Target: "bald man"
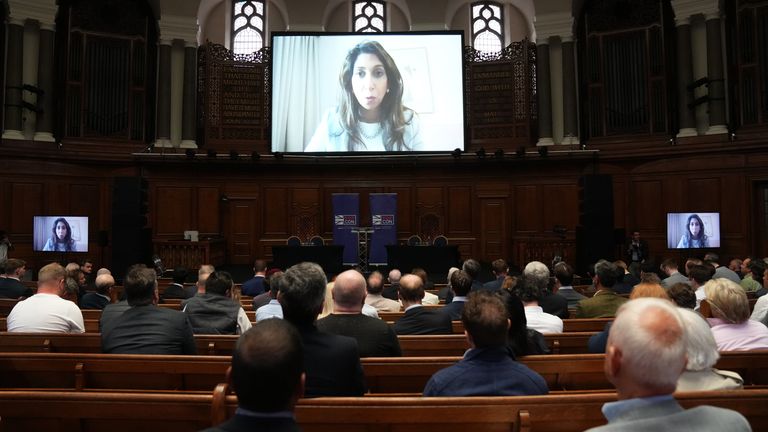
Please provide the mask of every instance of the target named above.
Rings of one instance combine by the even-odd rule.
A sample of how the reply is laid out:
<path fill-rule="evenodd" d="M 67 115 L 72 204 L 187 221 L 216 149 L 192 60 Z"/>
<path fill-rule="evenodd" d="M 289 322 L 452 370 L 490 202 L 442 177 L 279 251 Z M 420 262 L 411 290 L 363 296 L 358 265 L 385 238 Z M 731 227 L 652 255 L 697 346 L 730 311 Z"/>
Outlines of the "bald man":
<path fill-rule="evenodd" d="M 402 302 L 405 313 L 394 325 L 394 329 L 397 334 L 451 334 L 452 330 L 451 317 L 447 314 L 443 313 L 437 308 L 423 307 L 422 300 L 424 296 L 424 289 L 422 279 L 416 275 L 406 274 L 400 279 L 399 296 Z"/>
<path fill-rule="evenodd" d="M 321 331 L 351 337 L 357 339 L 360 357 L 384 357 L 401 356 L 401 349 L 395 332 L 387 323 L 379 319 L 367 316 L 362 313 L 367 293 L 366 286 L 366 281 L 363 275 L 355 270 L 348 270 L 338 275 L 333 285 L 332 295 L 334 306 L 333 313 L 317 321 L 317 326 Z"/>
<path fill-rule="evenodd" d="M 90 291 L 84 295 L 80 303 L 80 309 L 98 309 L 103 310 L 111 301 L 110 293 L 115 283 L 114 277 L 109 274 L 101 274 L 96 277 L 95 282 L 96 291 Z"/>

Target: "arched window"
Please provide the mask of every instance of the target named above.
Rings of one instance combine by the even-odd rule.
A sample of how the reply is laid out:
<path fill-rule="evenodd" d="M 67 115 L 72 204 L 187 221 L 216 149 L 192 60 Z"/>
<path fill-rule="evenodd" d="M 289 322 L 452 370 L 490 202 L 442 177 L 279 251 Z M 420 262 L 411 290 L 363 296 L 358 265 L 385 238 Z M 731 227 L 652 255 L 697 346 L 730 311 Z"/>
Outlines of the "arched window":
<path fill-rule="evenodd" d="M 361 33 L 370 32 L 384 32 L 386 19 L 385 10 L 385 5 L 383 1 L 353 1 L 353 31 Z"/>
<path fill-rule="evenodd" d="M 500 3 L 494 2 L 476 2 L 471 4 L 472 44 L 473 48 L 479 51 L 486 52 L 497 52 L 501 51 L 504 45 L 503 20 L 503 7 Z"/>
<path fill-rule="evenodd" d="M 232 21 L 232 51 L 236 54 L 249 54 L 259 50 L 264 46 L 265 12 L 265 2 L 260 0 L 233 0 Z"/>

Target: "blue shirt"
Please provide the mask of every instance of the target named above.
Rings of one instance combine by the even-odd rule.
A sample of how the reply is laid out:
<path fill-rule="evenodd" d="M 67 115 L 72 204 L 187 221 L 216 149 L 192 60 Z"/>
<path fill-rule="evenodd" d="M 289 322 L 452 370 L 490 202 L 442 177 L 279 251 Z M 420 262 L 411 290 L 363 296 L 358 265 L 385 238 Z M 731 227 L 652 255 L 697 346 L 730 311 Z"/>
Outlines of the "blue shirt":
<path fill-rule="evenodd" d="M 255 316 L 256 322 L 271 318 L 283 318 L 283 312 L 282 307 L 278 300 L 272 299 L 268 304 L 261 307 L 257 309 Z"/>
<path fill-rule="evenodd" d="M 253 278 L 243 283 L 241 287 L 241 293 L 244 295 L 252 296 L 254 297 L 265 292 L 265 287 L 264 283 L 265 277 L 261 275 L 258 275 Z"/>
<path fill-rule="evenodd" d="M 636 398 L 606 403 L 603 405 L 602 410 L 603 414 L 608 421 L 609 422 L 615 421 L 625 413 L 637 410 L 649 405 L 653 405 L 662 402 L 674 400 L 672 394 L 665 395 L 655 396 L 643 398 Z"/>
<path fill-rule="evenodd" d="M 454 365 L 436 372 L 427 383 L 423 392 L 424 396 L 504 396 L 543 395 L 548 393 L 547 384 L 543 377 L 526 366 L 512 359 L 506 349 L 502 347 L 493 347 L 489 348 L 472 349 L 465 353 L 464 358 Z"/>

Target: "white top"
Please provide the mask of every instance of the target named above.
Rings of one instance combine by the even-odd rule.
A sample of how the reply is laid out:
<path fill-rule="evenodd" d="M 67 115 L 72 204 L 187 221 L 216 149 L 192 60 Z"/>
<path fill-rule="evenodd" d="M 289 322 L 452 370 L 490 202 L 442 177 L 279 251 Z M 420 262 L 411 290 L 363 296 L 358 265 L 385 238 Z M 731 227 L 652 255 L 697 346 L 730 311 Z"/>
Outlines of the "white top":
<path fill-rule="evenodd" d="M 256 311 L 255 316 L 256 322 L 271 318 L 283 318 L 283 312 L 282 307 L 277 299 L 271 299 L 268 304 L 260 307 Z"/>
<path fill-rule="evenodd" d="M 366 304 L 364 304 L 362 310 L 362 314 L 373 318 L 379 319 L 379 317 L 378 312 L 376 308 L 370 305 Z"/>
<path fill-rule="evenodd" d="M 699 311 L 700 307 L 700 304 L 701 300 L 706 299 L 705 291 L 703 286 L 698 287 L 695 292 L 696 298 L 696 305 L 694 309 L 695 311 Z"/>
<path fill-rule="evenodd" d="M 425 291 L 425 294 L 423 299 L 422 300 L 422 304 L 427 305 L 435 305 L 439 304 L 439 297 L 436 295 Z"/>
<path fill-rule="evenodd" d="M 768 295 L 763 295 L 757 299 L 752 313 L 750 319 L 766 324 L 766 316 L 768 316 Z"/>
<path fill-rule="evenodd" d="M 243 334 L 253 326 L 249 319 L 247 315 L 242 307 L 239 308 L 237 319 L 237 334 Z"/>
<path fill-rule="evenodd" d="M 39 293 L 16 304 L 7 317 L 7 326 L 8 332 L 64 333 L 83 333 L 85 329 L 82 313 L 76 304 L 53 294 Z"/>
<path fill-rule="evenodd" d="M 540 306 L 526 306 L 524 307 L 527 323 L 527 328 L 535 330 L 543 334 L 559 333 L 563 333 L 563 323 L 562 319 L 554 315 L 544 312 Z"/>
<path fill-rule="evenodd" d="M 304 150 L 306 152 L 340 152 L 351 151 L 348 147 L 348 134 L 343 128 L 337 112 L 333 110 L 326 113 Z M 381 123 L 372 123 L 358 122 L 361 138 L 364 144 L 356 143 L 352 151 L 385 152 L 384 142 L 386 138 L 386 134 Z M 403 151 L 417 151 L 422 150 L 423 144 L 422 137 L 420 133 L 419 118 L 413 111 L 405 111 L 405 116 L 407 121 L 403 136 L 403 140 L 406 147 Z"/>

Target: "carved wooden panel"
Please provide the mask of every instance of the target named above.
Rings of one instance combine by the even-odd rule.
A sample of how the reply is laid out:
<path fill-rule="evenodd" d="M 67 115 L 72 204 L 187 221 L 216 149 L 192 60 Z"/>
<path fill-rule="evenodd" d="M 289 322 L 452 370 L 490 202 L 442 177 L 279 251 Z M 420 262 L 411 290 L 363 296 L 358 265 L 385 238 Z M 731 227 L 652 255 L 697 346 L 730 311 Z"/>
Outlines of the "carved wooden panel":
<path fill-rule="evenodd" d="M 398 237 L 401 238 L 409 236 L 413 231 L 413 218 L 414 208 L 412 200 L 412 188 L 408 187 L 394 187 L 389 189 L 389 192 L 396 193 L 398 194 L 397 203 L 398 208 L 397 211 Z"/>
<path fill-rule="evenodd" d="M 540 204 L 539 199 L 541 199 L 537 186 L 533 185 L 528 185 L 524 186 L 516 186 L 514 189 L 514 201 L 515 223 L 516 221 L 515 232 L 518 234 L 531 234 L 539 231 L 540 227 Z"/>
<path fill-rule="evenodd" d="M 23 234 L 31 236 L 34 216 L 39 215 L 53 214 L 64 209 L 50 208 L 46 206 L 46 202 L 43 198 L 43 193 L 44 187 L 42 183 L 30 183 L 20 182 L 11 184 L 10 198 L 8 203 L 13 203 L 13 209 L 8 226 L 5 230 L 13 235 L 18 235 Z"/>
<path fill-rule="evenodd" d="M 101 203 L 98 184 L 71 184 L 69 190 L 69 196 L 73 198 L 70 201 L 70 214 L 77 215 L 89 216 L 89 238 L 90 242 L 95 243 L 96 237 L 96 232 L 101 228 L 106 228 L 107 225 L 102 223 L 100 216 Z"/>
<path fill-rule="evenodd" d="M 542 208 L 542 224 L 541 229 L 544 233 L 553 235 L 553 228 L 557 225 L 561 226 L 567 229 L 570 236 L 574 235 L 575 228 L 578 224 L 578 187 L 574 184 L 567 184 L 563 185 L 543 185 L 539 187 L 540 191 L 540 201 Z"/>
<path fill-rule="evenodd" d="M 637 229 L 641 231 L 660 232 L 665 230 L 666 222 L 666 213 L 663 207 L 659 203 L 663 195 L 664 189 L 661 180 L 646 180 L 642 181 L 637 181 L 632 184 L 633 191 L 630 195 L 634 198 L 630 201 L 629 213 L 630 212 L 631 225 L 627 227 L 628 233 L 632 230 Z"/>
<path fill-rule="evenodd" d="M 239 199 L 231 199 L 228 203 L 230 219 L 229 224 L 230 233 L 228 237 L 229 243 L 228 247 L 229 255 L 229 262 L 233 264 L 250 264 L 255 257 L 252 254 L 255 238 L 254 228 L 256 227 L 256 222 L 255 218 L 257 213 L 258 204 L 257 200 Z"/>
<path fill-rule="evenodd" d="M 721 198 L 720 177 L 711 178 L 688 178 L 688 211 L 706 212 L 713 211 L 718 211 L 721 207 Z"/>
<path fill-rule="evenodd" d="M 154 203 L 159 207 L 155 213 L 154 235 L 181 238 L 184 230 L 193 230 L 197 229 L 192 220 L 193 210 L 192 187 L 161 186 L 156 188 L 156 194 L 157 198 Z"/>
<path fill-rule="evenodd" d="M 289 189 L 285 188 L 269 187 L 264 189 L 264 196 L 263 205 L 261 206 L 262 216 L 264 223 L 264 228 L 263 237 L 278 237 L 286 240 L 289 235 L 290 227 L 289 211 L 290 205 L 290 200 Z"/>
<path fill-rule="evenodd" d="M 296 235 L 303 241 L 307 241 L 313 236 L 321 233 L 321 226 L 319 209 L 320 195 L 319 189 L 315 188 L 296 188 L 292 190 L 290 235 Z"/>
<path fill-rule="evenodd" d="M 480 200 L 480 255 L 486 259 L 491 260 L 507 256 L 506 206 L 506 200 L 497 198 L 490 198 Z"/>
<path fill-rule="evenodd" d="M 447 196 L 447 207 L 446 216 L 445 235 L 451 237 L 458 237 L 470 235 L 473 229 L 472 220 L 472 191 L 471 187 L 450 187 Z"/>
<path fill-rule="evenodd" d="M 220 225 L 220 196 L 219 189 L 215 187 L 201 187 L 197 189 L 197 221 L 196 228 L 201 234 L 212 235 L 217 235 L 221 232 Z"/>

